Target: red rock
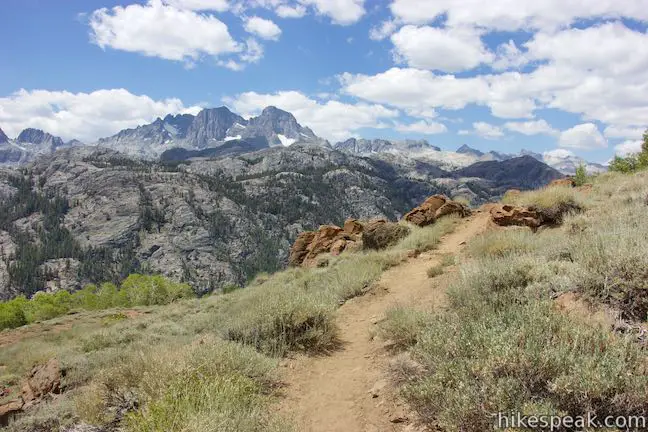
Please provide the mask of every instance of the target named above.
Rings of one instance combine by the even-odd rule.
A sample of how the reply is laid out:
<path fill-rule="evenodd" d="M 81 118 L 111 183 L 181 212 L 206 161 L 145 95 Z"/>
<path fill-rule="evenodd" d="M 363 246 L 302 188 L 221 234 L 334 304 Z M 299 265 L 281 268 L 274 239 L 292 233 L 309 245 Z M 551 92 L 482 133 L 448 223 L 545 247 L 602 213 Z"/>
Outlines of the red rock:
<path fill-rule="evenodd" d="M 347 219 L 344 224 L 344 225 L 343 229 L 345 233 L 352 235 L 358 235 L 362 233 L 363 231 L 363 225 L 356 219 Z"/>
<path fill-rule="evenodd" d="M 571 177 L 567 177 L 565 178 L 557 179 L 552 181 L 549 185 L 549 187 L 576 187 L 575 179 Z"/>
<path fill-rule="evenodd" d="M 436 211 L 443 206 L 447 202 L 451 200 L 443 195 L 435 195 L 428 198 L 419 206 L 413 209 L 404 216 L 404 219 L 408 222 L 421 227 L 427 226 L 433 224 L 436 220 Z"/>
<path fill-rule="evenodd" d="M 58 360 L 54 359 L 50 359 L 46 364 L 34 367 L 30 375 L 23 384 L 22 389 L 22 398 L 26 404 L 40 399 L 49 393 L 57 394 L 61 392 L 61 372 Z"/>
<path fill-rule="evenodd" d="M 289 259 L 289 265 L 294 266 L 300 266 L 308 254 L 309 251 L 307 249 L 312 242 L 315 236 L 315 232 L 310 231 L 306 231 L 299 234 L 296 240 L 291 249 Z"/>
<path fill-rule="evenodd" d="M 10 420 L 17 414 L 21 412 L 24 404 L 22 398 L 19 398 L 0 405 L 0 427 L 7 426 Z"/>
<path fill-rule="evenodd" d="M 535 230 L 542 225 L 542 216 L 535 210 L 528 207 L 521 207 L 509 205 L 495 205 L 490 211 L 491 217 L 494 223 L 501 226 L 527 226 Z"/>

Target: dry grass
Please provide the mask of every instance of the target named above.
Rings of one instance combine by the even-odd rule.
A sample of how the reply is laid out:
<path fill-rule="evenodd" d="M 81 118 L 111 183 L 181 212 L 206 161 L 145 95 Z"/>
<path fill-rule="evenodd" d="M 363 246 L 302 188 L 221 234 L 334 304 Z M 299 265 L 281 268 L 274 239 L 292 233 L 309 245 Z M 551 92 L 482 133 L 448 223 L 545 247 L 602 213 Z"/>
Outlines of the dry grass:
<path fill-rule="evenodd" d="M 516 411 L 531 413 L 579 415 L 589 411 L 603 417 L 609 415 L 648 415 L 648 376 L 645 353 L 633 335 L 620 335 L 603 326 L 558 312 L 551 299 L 560 292 L 579 291 L 592 299 L 615 307 L 628 319 L 644 321 L 648 310 L 648 256 L 645 252 L 648 239 L 645 197 L 648 192 L 648 173 L 632 176 L 606 175 L 596 178 L 590 196 L 582 197 L 572 189 L 555 188 L 522 194 L 515 203 L 540 206 L 553 206 L 570 201 L 585 205 L 586 212 L 566 216 L 563 227 L 534 234 L 521 230 L 494 232 L 472 242 L 469 248 L 474 261 L 462 266 L 460 278 L 449 291 L 450 310 L 424 316 L 413 311 L 396 310 L 382 328 L 387 336 L 408 352 L 425 372 L 413 371 L 411 376 L 400 376 L 405 396 L 430 426 L 446 430 L 480 431 L 492 429 L 492 413 Z"/>
<path fill-rule="evenodd" d="M 345 300 L 365 293 L 388 267 L 399 264 L 412 247 L 431 249 L 453 225 L 449 220 L 424 229 L 418 228 L 393 248 L 383 251 L 344 254 L 330 259 L 328 268 L 290 269 L 271 275 L 260 275 L 249 287 L 226 294 L 181 301 L 165 306 L 139 308 L 137 317 L 118 309 L 96 312 L 84 312 L 74 319 L 75 325 L 50 334 L 39 332 L 0 349 L 0 364 L 7 366 L 3 373 L 7 378 L 24 376 L 32 366 L 53 357 L 58 358 L 66 372 L 63 384 L 67 390 L 61 397 L 18 419 L 12 427 L 15 432 L 38 430 L 59 430 L 65 425 L 83 421 L 98 425 L 116 422 L 126 431 L 182 431 L 197 430 L 264 431 L 287 430 L 287 426 L 272 417 L 266 408 L 273 398 L 272 371 L 276 358 L 294 350 L 324 351 L 336 345 L 337 330 L 334 321 L 334 310 Z M 70 319 L 63 316 L 52 322 Z"/>

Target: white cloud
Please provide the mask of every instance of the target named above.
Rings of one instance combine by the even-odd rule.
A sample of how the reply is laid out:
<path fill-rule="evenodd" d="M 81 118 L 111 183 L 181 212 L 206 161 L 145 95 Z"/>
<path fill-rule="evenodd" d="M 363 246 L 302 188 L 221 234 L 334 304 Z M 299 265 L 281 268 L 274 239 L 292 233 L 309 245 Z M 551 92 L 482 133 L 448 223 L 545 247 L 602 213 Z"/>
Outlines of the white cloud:
<path fill-rule="evenodd" d="M 648 129 L 645 127 L 625 127 L 609 126 L 605 128 L 603 134 L 608 138 L 624 138 L 632 140 L 637 140 L 643 137 L 644 132 Z"/>
<path fill-rule="evenodd" d="M 562 147 L 589 150 L 599 148 L 606 148 L 608 145 L 607 141 L 600 132 L 595 124 L 591 123 L 586 123 L 577 125 L 560 133 L 559 144 Z"/>
<path fill-rule="evenodd" d="M 301 4 L 314 7 L 318 14 L 330 17 L 333 23 L 341 25 L 350 25 L 360 20 L 365 15 L 364 0 L 299 0 Z"/>
<path fill-rule="evenodd" d="M 442 17 L 447 17 L 445 22 L 447 26 L 470 25 L 497 30 L 512 31 L 522 29 L 553 29 L 571 24 L 580 18 L 586 19 L 600 17 L 610 18 L 623 16 L 648 21 L 648 9 L 645 4 L 645 0 L 601 0 L 593 1 L 571 0 L 490 0 L 486 6 L 482 0 L 436 0 L 432 1 L 412 0 L 392 0 L 391 9 L 394 16 L 408 23 L 421 24 L 431 22 Z"/>
<path fill-rule="evenodd" d="M 492 66 L 505 69 L 535 62 L 535 68 L 528 72 L 511 71 L 495 74 L 482 74 L 470 77 L 443 76 L 426 71 L 402 68 L 394 68 L 372 76 L 343 74 L 343 91 L 372 102 L 423 110 L 433 108 L 460 109 L 471 104 L 490 107 L 492 115 L 502 118 L 533 118 L 538 108 L 552 108 L 579 115 L 586 121 L 598 121 L 618 128 L 637 127 L 645 124 L 648 115 L 648 45 L 648 33 L 628 29 L 620 23 L 610 23 L 582 30 L 568 29 L 550 34 L 542 32 L 521 46 L 529 50 L 524 51 L 512 42 L 501 47 Z M 421 56 L 421 63 L 416 63 L 416 67 L 429 66 L 441 60 Z"/>
<path fill-rule="evenodd" d="M 15 136 L 22 130 L 29 127 L 38 128 L 68 140 L 75 138 L 88 143 L 95 142 L 98 138 L 112 135 L 123 129 L 151 122 L 156 118 L 171 113 L 196 113 L 201 109 L 197 106 L 187 107 L 178 99 L 154 100 L 144 95 L 135 95 L 124 89 L 111 89 L 109 90 L 98 90 L 91 93 L 74 93 L 57 91 L 35 90 L 31 91 L 20 90 L 7 97 L 0 98 L 0 124 L 8 135 Z"/>
<path fill-rule="evenodd" d="M 243 115 L 248 117 L 257 114 L 265 107 L 271 105 L 293 113 L 300 123 L 309 127 L 318 135 L 333 141 L 343 140 L 354 135 L 354 132 L 362 128 L 384 128 L 390 125 L 385 122 L 399 117 L 399 112 L 379 105 L 362 103 L 352 104 L 331 100 L 323 102 L 312 99 L 297 91 L 283 91 L 271 94 L 261 94 L 254 92 L 243 93 L 233 97 L 224 98 L 224 102 Z"/>
<path fill-rule="evenodd" d="M 133 4 L 125 7 L 117 6 L 111 9 L 103 8 L 92 13 L 90 20 L 92 41 L 104 49 L 108 47 L 119 50 L 139 53 L 150 56 L 179 61 L 196 61 L 205 55 L 216 57 L 240 51 L 241 47 L 231 36 L 226 25 L 214 16 L 199 14 L 189 10 L 179 9 L 164 4 L 159 0 L 151 0 L 147 5 Z"/>
<path fill-rule="evenodd" d="M 493 56 L 482 42 L 480 33 L 471 28 L 466 27 L 454 28 L 439 28 L 426 26 L 418 27 L 409 25 L 402 28 L 391 36 L 396 56 L 411 67 L 449 72 L 455 72 L 472 69 L 483 63 L 489 63 L 493 60 Z"/>
<path fill-rule="evenodd" d="M 383 40 L 391 35 L 395 32 L 398 27 L 398 23 L 394 20 L 385 20 L 377 26 L 371 28 L 369 35 L 370 39 L 377 41 Z"/>
<path fill-rule="evenodd" d="M 302 18 L 307 12 L 305 7 L 301 5 L 290 6 L 288 5 L 282 4 L 276 7 L 275 11 L 277 15 L 283 18 Z"/>
<path fill-rule="evenodd" d="M 244 23 L 244 27 L 247 32 L 254 34 L 264 39 L 271 40 L 278 40 L 282 32 L 281 29 L 272 21 L 255 16 L 246 19 Z"/>
<path fill-rule="evenodd" d="M 482 77 L 459 79 L 451 75 L 437 75 L 430 71 L 407 68 L 393 68 L 385 72 L 371 76 L 359 74 L 355 75 L 347 73 L 338 76 L 346 93 L 372 102 L 391 105 L 399 108 L 424 110 L 433 108 L 460 109 L 477 100 L 484 100 L 488 97 L 489 89 L 488 83 Z"/>
<path fill-rule="evenodd" d="M 499 45 L 496 50 L 496 56 L 491 66 L 494 70 L 498 70 L 517 69 L 527 64 L 529 60 L 525 52 L 521 51 L 514 41 L 509 40 L 509 42 Z"/>
<path fill-rule="evenodd" d="M 338 77 L 345 93 L 376 103 L 386 104 L 408 110 L 428 111 L 437 108 L 451 109 L 456 110 L 465 108 L 469 103 L 490 107 L 493 115 L 503 118 L 531 118 L 536 107 L 534 99 L 525 95 L 521 74 L 511 73 L 500 75 L 487 75 L 464 78 L 458 78 L 452 75 L 437 75 L 430 71 L 408 68 L 393 68 L 385 72 L 373 76 L 345 73 Z"/>
<path fill-rule="evenodd" d="M 474 122 L 472 130 L 463 130 L 459 131 L 459 135 L 467 135 L 474 134 L 486 139 L 496 139 L 504 136 L 504 132 L 500 127 L 484 122 Z"/>
<path fill-rule="evenodd" d="M 175 7 L 181 9 L 185 9 L 201 11 L 210 10 L 220 12 L 227 11 L 230 7 L 230 3 L 226 0 L 164 0 L 164 3 Z"/>
<path fill-rule="evenodd" d="M 548 60 L 563 67 L 573 68 L 584 72 L 595 71 L 597 76 L 606 77 L 619 77 L 644 72 L 648 67 L 648 34 L 629 29 L 620 22 L 612 22 L 583 29 L 575 28 L 569 29 L 555 33 L 537 33 L 530 41 L 525 44 L 530 58 L 540 60 Z"/>
<path fill-rule="evenodd" d="M 447 132 L 447 128 L 444 124 L 437 122 L 433 122 L 421 120 L 417 122 L 409 124 L 397 124 L 395 129 L 401 132 L 406 132 L 419 133 L 428 135 L 444 133 Z"/>
<path fill-rule="evenodd" d="M 504 128 L 527 136 L 534 135 L 542 134 L 549 135 L 558 135 L 560 132 L 549 125 L 546 120 L 540 118 L 540 120 L 521 122 L 508 122 L 504 124 Z"/>
<path fill-rule="evenodd" d="M 638 140 L 627 140 L 619 144 L 614 147 L 615 151 L 615 154 L 622 156 L 627 156 L 625 155 L 640 153 L 642 150 L 642 141 Z"/>

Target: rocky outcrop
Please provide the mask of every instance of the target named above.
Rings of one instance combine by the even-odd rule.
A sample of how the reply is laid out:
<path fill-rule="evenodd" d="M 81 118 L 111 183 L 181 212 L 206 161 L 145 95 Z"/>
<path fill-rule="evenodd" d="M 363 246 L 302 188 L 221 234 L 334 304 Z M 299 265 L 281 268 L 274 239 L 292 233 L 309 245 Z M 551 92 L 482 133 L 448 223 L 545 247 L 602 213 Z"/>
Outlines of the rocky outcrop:
<path fill-rule="evenodd" d="M 361 223 L 354 219 L 350 219 L 345 222 L 344 228 L 332 225 L 326 225 L 322 226 L 316 231 L 309 231 L 301 233 L 293 245 L 290 252 L 289 263 L 292 266 L 302 266 L 309 267 L 318 265 L 318 256 L 329 253 L 334 256 L 340 255 L 343 251 L 351 249 L 357 250 L 361 248 L 362 233 L 364 228 Z"/>
<path fill-rule="evenodd" d="M 409 212 L 404 216 L 404 220 L 420 227 L 424 227 L 433 224 L 437 219 L 450 214 L 456 214 L 462 217 L 468 216 L 471 212 L 468 208 L 444 195 L 434 195 L 425 200 L 422 204 Z"/>
<path fill-rule="evenodd" d="M 542 219 L 539 213 L 531 207 L 524 207 L 509 205 L 496 205 L 490 210 L 491 218 L 494 223 L 500 226 L 528 226 L 534 230 L 542 225 Z"/>
<path fill-rule="evenodd" d="M 63 374 L 57 359 L 50 359 L 47 363 L 40 365 L 34 367 L 29 375 L 24 381 L 20 390 L 20 396 L 15 399 L 11 400 L 0 405 L 0 426 L 6 426 L 13 417 L 25 410 L 37 404 L 49 395 L 61 393 L 62 389 L 61 381 Z"/>
<path fill-rule="evenodd" d="M 576 183 L 574 178 L 570 177 L 566 177 L 564 178 L 558 179 L 551 181 L 551 183 L 547 186 L 552 187 L 576 187 Z"/>
<path fill-rule="evenodd" d="M 397 223 L 389 222 L 385 220 L 376 220 L 366 224 L 362 237 L 363 245 L 364 249 L 380 250 L 395 245 L 400 240 L 405 237 L 410 233 L 410 229 L 406 226 Z"/>
<path fill-rule="evenodd" d="M 562 202 L 552 207 L 546 208 L 531 206 L 526 207 L 509 205 L 496 205 L 491 208 L 490 212 L 492 221 L 499 226 L 528 226 L 534 231 L 542 226 L 553 226 L 561 224 L 565 216 L 570 213 L 580 212 L 582 209 L 576 202 Z"/>
<path fill-rule="evenodd" d="M 22 386 L 22 398 L 25 404 L 24 408 L 30 406 L 39 401 L 47 395 L 60 393 L 62 389 L 61 384 L 62 372 L 58 360 L 54 359 L 50 359 L 47 363 L 40 365 L 34 367 Z"/>

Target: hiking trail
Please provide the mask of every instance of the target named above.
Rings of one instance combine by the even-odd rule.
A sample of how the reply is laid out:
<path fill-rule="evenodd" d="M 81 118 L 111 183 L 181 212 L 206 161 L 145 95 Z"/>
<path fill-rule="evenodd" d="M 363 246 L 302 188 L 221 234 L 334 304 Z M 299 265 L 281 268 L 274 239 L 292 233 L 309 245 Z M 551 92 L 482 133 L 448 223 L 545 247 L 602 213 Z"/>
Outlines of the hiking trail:
<path fill-rule="evenodd" d="M 372 290 L 365 295 L 349 300 L 338 309 L 336 317 L 342 347 L 324 356 L 310 356 L 300 355 L 283 361 L 284 396 L 278 408 L 280 414 L 293 422 L 299 432 L 363 432 L 424 431 L 416 425 L 406 407 L 399 399 L 388 378 L 388 366 L 392 355 L 385 347 L 385 342 L 373 337 L 378 323 L 384 319 L 386 312 L 395 306 L 408 306 L 424 309 L 442 308 L 446 300 L 446 288 L 454 276 L 455 266 L 449 267 L 443 275 L 430 279 L 427 275 L 427 270 L 434 265 L 440 263 L 443 256 L 449 254 L 457 256 L 468 241 L 486 230 L 489 224 L 489 212 L 481 211 L 459 221 L 453 232 L 443 237 L 437 248 L 422 254 L 386 271 Z"/>

